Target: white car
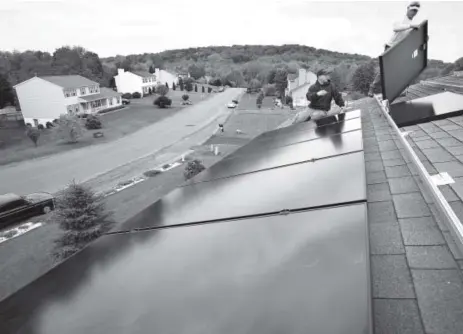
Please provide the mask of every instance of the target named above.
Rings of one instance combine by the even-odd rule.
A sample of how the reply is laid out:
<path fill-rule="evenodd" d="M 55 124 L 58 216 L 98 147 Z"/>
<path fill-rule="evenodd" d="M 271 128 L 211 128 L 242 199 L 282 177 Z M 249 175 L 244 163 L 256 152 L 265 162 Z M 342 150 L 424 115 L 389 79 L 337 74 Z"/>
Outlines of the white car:
<path fill-rule="evenodd" d="M 236 103 L 232 102 L 228 104 L 227 103 L 227 107 L 230 109 L 236 108 L 237 104 L 236 106 Z"/>

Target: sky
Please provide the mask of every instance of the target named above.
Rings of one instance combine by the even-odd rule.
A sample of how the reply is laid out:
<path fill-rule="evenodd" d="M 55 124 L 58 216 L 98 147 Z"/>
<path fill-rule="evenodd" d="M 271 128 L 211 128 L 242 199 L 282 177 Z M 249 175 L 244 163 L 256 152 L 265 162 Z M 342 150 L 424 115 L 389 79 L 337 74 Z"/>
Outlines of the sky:
<path fill-rule="evenodd" d="M 408 1 L 343 1 L 271 0 L 33 0 L 0 0 L 0 50 L 14 51 L 39 50 L 52 52 L 63 45 L 78 45 L 97 53 L 100 57 L 157 52 L 166 50 L 193 47 L 241 44 L 300 44 L 334 51 L 363 54 L 375 57 L 383 51 L 384 44 L 391 36 L 393 22 L 404 18 Z M 421 11 L 414 20 L 418 22 L 429 19 L 429 58 L 452 62 L 463 56 L 463 1 L 421 1 Z"/>

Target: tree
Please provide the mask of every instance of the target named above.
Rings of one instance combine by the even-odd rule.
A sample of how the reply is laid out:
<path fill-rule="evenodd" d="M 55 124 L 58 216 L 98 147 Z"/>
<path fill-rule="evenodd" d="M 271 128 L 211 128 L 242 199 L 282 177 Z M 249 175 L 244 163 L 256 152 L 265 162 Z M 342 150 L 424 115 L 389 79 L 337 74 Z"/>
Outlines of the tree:
<path fill-rule="evenodd" d="M 251 90 L 251 92 L 255 92 L 259 90 L 261 87 L 262 89 L 262 84 L 259 80 L 255 79 L 254 79 L 250 82 L 249 86 Z"/>
<path fill-rule="evenodd" d="M 166 82 L 165 85 L 168 89 L 169 87 L 168 82 Z"/>
<path fill-rule="evenodd" d="M 192 178 L 204 170 L 205 170 L 205 168 L 201 161 L 197 159 L 196 159 L 192 161 L 189 161 L 185 169 L 184 174 L 185 180 L 191 179 Z"/>
<path fill-rule="evenodd" d="M 175 81 L 174 83 L 173 81 L 172 88 L 175 92 L 176 88 Z"/>
<path fill-rule="evenodd" d="M 463 57 L 459 58 L 459 59 L 455 61 L 454 66 L 454 71 L 463 71 Z"/>
<path fill-rule="evenodd" d="M 267 78 L 267 82 L 270 84 L 274 84 L 275 82 L 276 70 L 275 69 L 271 70 L 268 74 Z"/>
<path fill-rule="evenodd" d="M 278 96 L 281 97 L 285 95 L 285 90 L 287 87 L 287 71 L 283 69 L 278 69 L 275 75 L 275 80 L 274 78 L 276 91 Z"/>
<path fill-rule="evenodd" d="M 203 66 L 199 66 L 195 64 L 193 64 L 188 67 L 188 72 L 189 72 L 191 77 L 192 77 L 196 80 L 206 75 L 205 69 Z"/>
<path fill-rule="evenodd" d="M 369 90 L 371 82 L 372 82 L 376 74 L 374 62 L 369 62 L 361 65 L 357 68 L 353 75 L 352 80 L 352 86 L 353 90 L 360 92 L 364 94 L 367 94 Z"/>
<path fill-rule="evenodd" d="M 91 188 L 73 182 L 55 199 L 55 209 L 50 219 L 59 225 L 64 233 L 59 239 L 55 240 L 56 247 L 54 256 L 58 259 L 63 259 L 68 257 L 83 248 L 85 245 L 99 237 L 108 230 L 111 225 L 110 214 L 106 211 L 105 204 L 102 196 L 96 194 Z"/>
<path fill-rule="evenodd" d="M 195 92 L 198 92 L 198 87 L 196 83 L 194 90 L 195 88 Z"/>
<path fill-rule="evenodd" d="M 26 134 L 29 139 L 34 143 L 35 147 L 37 147 L 38 139 L 40 138 L 41 132 L 37 129 L 30 127 L 28 127 L 27 131 L 26 129 Z"/>
<path fill-rule="evenodd" d="M 162 85 L 158 85 L 156 88 L 156 92 L 160 95 L 163 96 L 167 95 L 168 91 L 169 93 L 169 88 L 166 86 Z"/>
<path fill-rule="evenodd" d="M 150 65 L 149 67 L 149 71 L 148 69 L 149 73 L 153 74 L 154 72 L 155 74 L 155 67 L 152 65 Z"/>
<path fill-rule="evenodd" d="M 260 109 L 262 105 L 264 97 L 264 95 L 262 91 L 261 91 L 258 96 L 256 100 L 257 107 Z"/>
<path fill-rule="evenodd" d="M 6 77 L 0 74 L 0 109 L 3 109 L 5 106 L 10 105 L 14 105 L 14 96 L 13 89 L 10 84 Z"/>
<path fill-rule="evenodd" d="M 182 98 L 185 102 L 186 101 L 189 99 L 189 95 L 188 94 L 184 94 L 183 96 L 182 94 Z"/>
<path fill-rule="evenodd" d="M 156 100 L 152 103 L 155 105 L 159 107 L 160 108 L 165 108 L 172 105 L 172 100 L 166 96 L 162 95 L 155 99 Z"/>
<path fill-rule="evenodd" d="M 61 114 L 58 120 L 58 126 L 56 130 L 61 139 L 65 140 L 70 143 L 76 143 L 83 133 L 82 125 L 79 118 L 77 116 L 68 114 Z"/>

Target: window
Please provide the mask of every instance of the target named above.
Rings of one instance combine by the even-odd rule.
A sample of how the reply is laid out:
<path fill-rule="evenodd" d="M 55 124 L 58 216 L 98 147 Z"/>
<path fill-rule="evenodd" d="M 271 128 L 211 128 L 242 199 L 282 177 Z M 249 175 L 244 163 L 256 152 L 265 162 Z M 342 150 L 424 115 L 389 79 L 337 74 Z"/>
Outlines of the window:
<path fill-rule="evenodd" d="M 34 125 L 36 127 L 38 127 L 39 124 L 38 119 L 33 119 Z"/>
<path fill-rule="evenodd" d="M 80 94 L 83 95 L 87 94 L 86 93 L 86 88 L 84 87 L 83 86 L 80 90 Z"/>
<path fill-rule="evenodd" d="M 70 106 L 67 106 L 67 110 L 69 114 L 72 114 L 73 113 L 73 109 L 71 104 Z"/>
<path fill-rule="evenodd" d="M 70 97 L 71 96 L 69 90 L 63 90 L 63 92 L 65 96 L 66 97 Z"/>
<path fill-rule="evenodd" d="M 113 103 L 113 99 L 111 98 L 109 98 L 109 105 L 111 105 L 112 107 Z"/>
<path fill-rule="evenodd" d="M 6 204 L 0 208 L 0 212 L 8 212 L 8 211 L 17 209 L 25 206 L 27 203 L 26 201 L 22 199 L 17 199 L 19 200 L 14 200 Z"/>
<path fill-rule="evenodd" d="M 95 86 L 95 93 L 98 93 L 99 91 L 99 87 L 97 86 Z"/>
<path fill-rule="evenodd" d="M 79 106 L 77 103 L 75 106 L 75 112 L 78 113 L 79 111 Z"/>
<path fill-rule="evenodd" d="M 120 105 L 121 101 L 120 97 L 117 97 L 116 99 L 118 105 L 119 103 Z"/>
<path fill-rule="evenodd" d="M 77 96 L 77 92 L 76 89 L 72 89 L 74 90 L 71 90 L 71 95 L 73 96 Z"/>
<path fill-rule="evenodd" d="M 91 86 L 89 87 L 90 93 L 95 93 L 95 86 Z"/>

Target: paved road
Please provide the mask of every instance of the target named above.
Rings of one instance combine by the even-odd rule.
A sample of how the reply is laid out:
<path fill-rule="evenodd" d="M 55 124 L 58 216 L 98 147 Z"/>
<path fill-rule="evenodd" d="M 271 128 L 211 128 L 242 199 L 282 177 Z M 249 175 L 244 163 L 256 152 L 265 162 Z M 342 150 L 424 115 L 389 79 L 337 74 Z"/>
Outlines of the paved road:
<path fill-rule="evenodd" d="M 64 153 L 5 166 L 0 169 L 0 193 L 14 192 L 20 194 L 42 191 L 53 193 L 61 189 L 73 179 L 77 182 L 83 182 L 140 158 L 154 153 L 177 142 L 213 121 L 217 116 L 223 113 L 227 103 L 241 93 L 242 89 L 227 89 L 226 91 L 182 111 L 116 141 L 74 150 Z"/>

